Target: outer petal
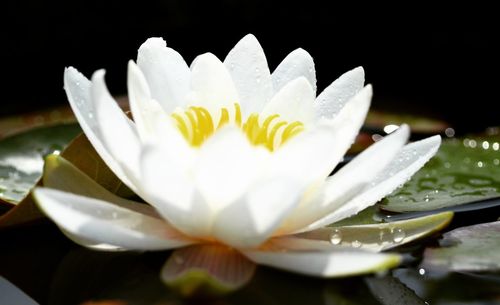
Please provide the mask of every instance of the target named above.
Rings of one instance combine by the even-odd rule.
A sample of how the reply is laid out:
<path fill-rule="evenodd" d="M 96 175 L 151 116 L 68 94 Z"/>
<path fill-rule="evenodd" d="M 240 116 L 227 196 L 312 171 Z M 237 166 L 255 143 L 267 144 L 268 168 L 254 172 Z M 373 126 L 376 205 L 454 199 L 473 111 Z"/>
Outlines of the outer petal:
<path fill-rule="evenodd" d="M 188 99 L 190 105 L 201 106 L 207 108 L 212 115 L 214 122 L 219 122 L 221 108 L 226 108 L 231 111 L 234 107 L 233 105 L 239 101 L 235 85 L 228 71 L 222 62 L 214 55 L 210 53 L 206 53 L 197 57 L 193 62 L 191 69 L 192 73 L 191 84 L 191 92 Z"/>
<path fill-rule="evenodd" d="M 229 71 L 237 89 L 243 111 L 247 114 L 255 112 L 259 113 L 263 107 L 271 98 L 273 93 L 271 77 L 266 58 L 263 50 L 256 38 L 252 34 L 248 34 L 240 40 L 228 54 L 224 62 Z"/>
<path fill-rule="evenodd" d="M 263 181 L 254 187 L 242 198 L 221 211 L 217 216 L 214 222 L 213 231 L 213 235 L 222 242 L 237 248 L 251 248 L 256 247 L 267 239 L 280 224 L 283 219 L 297 206 L 300 200 L 303 190 L 299 184 L 287 177 L 276 177 L 267 181 Z"/>
<path fill-rule="evenodd" d="M 270 115 L 279 114 L 281 119 L 283 119 L 289 122 L 299 121 L 307 125 L 314 119 L 314 105 L 315 93 L 308 80 L 305 77 L 301 76 L 300 77 L 286 84 L 271 100 L 264 108 L 261 113 L 260 117 L 264 119 Z"/>
<path fill-rule="evenodd" d="M 88 79 L 75 69 L 71 67 L 65 69 L 64 76 L 64 87 L 72 109 L 79 123 L 88 139 L 104 161 L 123 182 L 133 190 L 137 189 L 136 188 L 127 176 L 119 163 L 114 158 L 114 157 L 105 145 L 101 134 L 99 125 L 95 114 L 96 110 L 91 95 L 92 84 Z"/>
<path fill-rule="evenodd" d="M 348 201 L 361 191 L 390 163 L 406 142 L 409 136 L 409 130 L 408 126 L 404 125 L 399 129 L 367 149 L 357 157 L 342 168 L 335 175 L 328 177 L 322 189 L 322 195 L 319 199 L 312 202 L 295 211 L 287 221 L 294 226 L 287 228 L 293 231 L 302 228 L 310 224 L 335 210 L 342 204 Z"/>
<path fill-rule="evenodd" d="M 404 183 L 430 159 L 437 151 L 441 142 L 440 136 L 435 136 L 417 142 L 406 145 L 395 157 L 391 163 L 373 180 L 368 188 L 335 211 L 314 223 L 310 225 L 302 231 L 309 231 L 335 222 L 350 216 L 359 212 L 367 207 L 372 205 L 393 191 Z"/>
<path fill-rule="evenodd" d="M 194 243 L 174 230 L 164 221 L 99 200 L 46 188 L 37 188 L 34 192 L 34 196 L 42 210 L 59 226 L 64 230 L 69 232 L 86 240 L 117 246 L 132 250 L 159 250 L 175 248 Z"/>
<path fill-rule="evenodd" d="M 350 250 L 339 250 L 329 252 L 325 251 L 305 252 L 278 252 L 248 251 L 243 253 L 249 258 L 259 264 L 307 275 L 325 277 L 338 277 L 355 275 L 375 272 L 385 270 L 396 266 L 400 263 L 400 259 L 399 255 L 374 253 Z"/>
<path fill-rule="evenodd" d="M 317 118 L 322 118 L 333 119 L 353 96 L 354 96 L 364 87 L 364 71 L 362 67 L 358 67 L 345 73 L 336 80 L 321 93 L 317 98 L 315 104 Z"/>
<path fill-rule="evenodd" d="M 166 42 L 160 38 L 150 38 L 139 48 L 137 60 L 138 65 L 143 72 L 151 90 L 152 97 L 160 103 L 164 110 L 168 113 L 172 112 L 177 106 L 183 106 L 186 100 L 187 95 L 189 91 L 190 73 L 190 69 L 180 54 L 170 48 L 166 47 Z"/>
<path fill-rule="evenodd" d="M 161 121 L 168 121 L 170 118 L 157 101 L 153 100 L 147 81 L 139 68 L 133 61 L 129 61 L 128 68 L 128 80 L 127 78 L 129 100 L 131 109 L 135 124 L 136 124 L 138 133 L 143 142 L 154 141 L 158 134 L 155 122 Z"/>
<path fill-rule="evenodd" d="M 283 61 L 278 66 L 271 75 L 272 79 L 274 92 L 279 92 L 279 90 L 289 82 L 301 76 L 305 77 L 309 82 L 314 91 L 314 95 L 316 95 L 316 76 L 314 63 L 313 59 L 308 52 L 301 48 L 298 48 L 287 55 Z"/>
<path fill-rule="evenodd" d="M 95 72 L 92 78 L 92 86 L 91 90 L 92 98 L 96 112 L 95 114 L 102 138 L 102 141 L 111 154 L 123 169 L 129 178 L 134 184 L 134 192 L 137 188 L 136 184 L 139 180 L 139 164 L 140 142 L 135 127 L 134 123 L 129 120 L 111 96 L 104 82 L 104 70 L 100 70 Z"/>

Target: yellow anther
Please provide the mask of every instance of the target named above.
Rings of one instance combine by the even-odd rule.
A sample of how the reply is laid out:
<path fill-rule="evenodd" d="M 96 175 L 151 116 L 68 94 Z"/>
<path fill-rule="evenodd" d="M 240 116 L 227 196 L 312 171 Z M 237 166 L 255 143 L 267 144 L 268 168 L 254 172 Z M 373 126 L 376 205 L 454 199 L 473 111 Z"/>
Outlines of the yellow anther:
<path fill-rule="evenodd" d="M 221 128 L 224 125 L 229 122 L 229 113 L 227 109 L 226 108 L 222 108 L 221 111 L 221 115 L 217 128 Z"/>
<path fill-rule="evenodd" d="M 250 142 L 254 145 L 261 145 L 267 148 L 268 150 L 273 151 L 300 132 L 304 130 L 304 124 L 298 121 L 289 123 L 280 119 L 280 115 L 276 114 L 266 117 L 262 124 L 258 114 L 254 113 L 249 115 L 245 122 L 243 122 L 240 104 L 234 103 L 234 115 L 231 116 L 227 108 L 221 108 L 220 118 L 216 126 L 209 111 L 202 107 L 191 107 L 183 113 L 173 113 L 172 116 L 184 138 L 194 147 L 198 147 L 218 129 L 229 123 L 233 123 L 242 129 Z"/>

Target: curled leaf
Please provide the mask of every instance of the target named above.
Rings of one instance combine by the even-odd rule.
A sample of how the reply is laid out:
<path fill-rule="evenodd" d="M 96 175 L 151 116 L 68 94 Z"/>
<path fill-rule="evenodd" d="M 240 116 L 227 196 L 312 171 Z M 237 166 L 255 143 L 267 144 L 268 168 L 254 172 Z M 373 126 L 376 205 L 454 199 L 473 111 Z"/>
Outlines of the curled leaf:
<path fill-rule="evenodd" d="M 390 249 L 430 235 L 441 230 L 448 225 L 453 217 L 453 212 L 445 212 L 437 214 L 413 219 L 384 223 L 360 225 L 339 226 L 327 227 L 304 233 L 298 235 L 303 238 L 329 241 L 333 244 L 341 246 L 360 248 L 373 251 L 382 251 Z"/>

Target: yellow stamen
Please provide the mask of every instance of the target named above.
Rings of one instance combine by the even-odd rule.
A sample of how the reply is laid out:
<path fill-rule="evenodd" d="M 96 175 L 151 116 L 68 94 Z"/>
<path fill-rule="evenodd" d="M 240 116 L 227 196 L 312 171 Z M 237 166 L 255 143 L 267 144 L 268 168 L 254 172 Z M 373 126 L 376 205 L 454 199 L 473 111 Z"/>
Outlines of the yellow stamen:
<path fill-rule="evenodd" d="M 194 147 L 198 147 L 217 130 L 223 127 L 225 124 L 232 123 L 241 128 L 246 135 L 249 141 L 254 145 L 261 145 L 267 148 L 268 150 L 273 151 L 293 137 L 304 130 L 304 126 L 302 122 L 296 121 L 289 123 L 281 119 L 277 113 L 266 117 L 262 124 L 260 124 L 259 115 L 255 113 L 249 115 L 245 122 L 242 122 L 242 117 L 240 105 L 236 103 L 234 105 L 234 115 L 230 115 L 227 108 L 222 108 L 217 125 L 215 125 L 211 114 L 204 107 L 189 107 L 186 111 L 178 113 L 173 113 L 172 116 L 179 130 L 187 141 Z"/>

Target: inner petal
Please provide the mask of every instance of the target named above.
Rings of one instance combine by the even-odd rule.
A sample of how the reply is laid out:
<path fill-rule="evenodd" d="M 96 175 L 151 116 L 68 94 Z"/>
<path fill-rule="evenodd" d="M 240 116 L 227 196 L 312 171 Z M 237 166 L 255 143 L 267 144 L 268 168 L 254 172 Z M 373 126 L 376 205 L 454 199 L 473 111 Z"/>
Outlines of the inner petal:
<path fill-rule="evenodd" d="M 234 109 L 220 108 L 220 120 L 214 121 L 214 117 L 206 108 L 197 106 L 191 106 L 186 110 L 178 109 L 171 115 L 177 127 L 189 144 L 194 147 L 200 147 L 204 142 L 207 139 L 223 126 L 230 123 L 240 127 L 252 145 L 266 147 L 269 151 L 273 151 L 304 130 L 304 124 L 299 121 L 295 121 L 289 122 L 281 119 L 279 114 L 273 114 L 262 118 L 256 113 L 249 115 L 247 119 L 243 122 L 240 105 L 237 103 L 233 104 Z"/>

